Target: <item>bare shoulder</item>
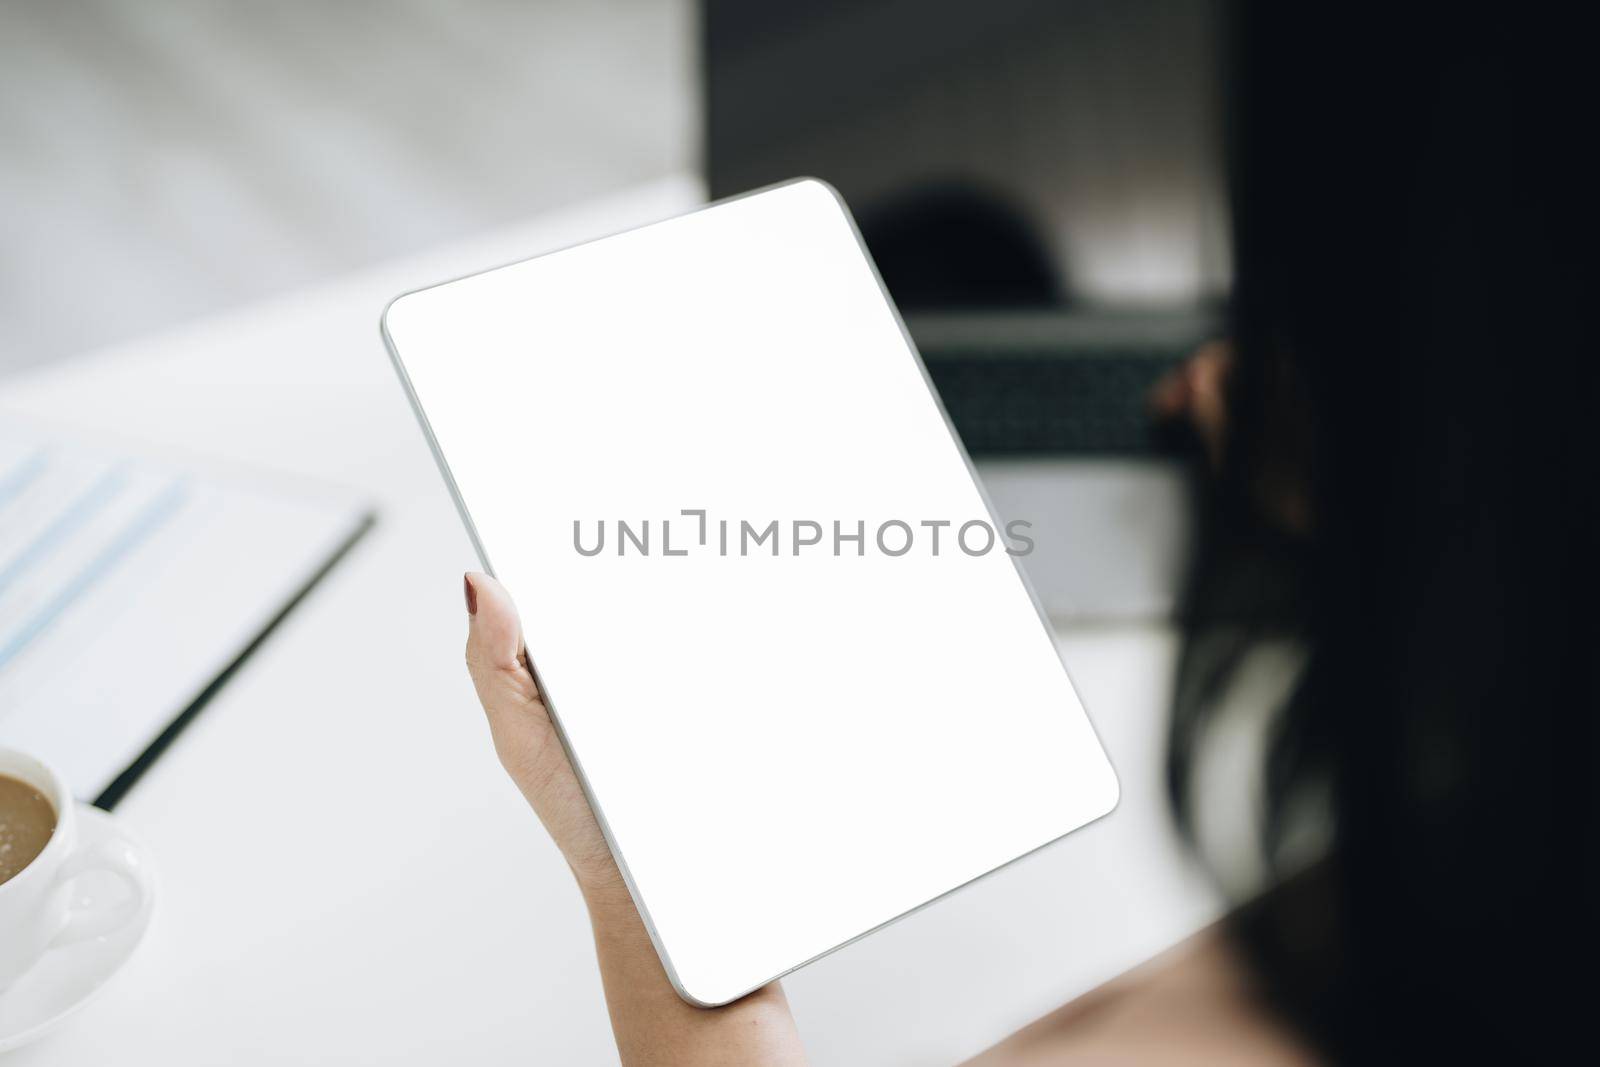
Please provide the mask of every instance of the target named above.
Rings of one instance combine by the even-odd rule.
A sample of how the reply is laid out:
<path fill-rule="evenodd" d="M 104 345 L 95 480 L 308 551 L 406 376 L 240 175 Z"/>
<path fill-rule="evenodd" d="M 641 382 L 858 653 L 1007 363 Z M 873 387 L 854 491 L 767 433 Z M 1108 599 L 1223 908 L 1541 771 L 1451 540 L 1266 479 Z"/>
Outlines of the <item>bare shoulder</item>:
<path fill-rule="evenodd" d="M 969 1062 L 971 1067 L 1061 1067 L 1089 1063 L 1097 1067 L 1224 1064 L 1257 1067 L 1312 1067 L 1319 1061 L 1260 1004 L 1249 969 L 1219 928 L 1213 926 L 1142 966 L 1052 1012 Z"/>

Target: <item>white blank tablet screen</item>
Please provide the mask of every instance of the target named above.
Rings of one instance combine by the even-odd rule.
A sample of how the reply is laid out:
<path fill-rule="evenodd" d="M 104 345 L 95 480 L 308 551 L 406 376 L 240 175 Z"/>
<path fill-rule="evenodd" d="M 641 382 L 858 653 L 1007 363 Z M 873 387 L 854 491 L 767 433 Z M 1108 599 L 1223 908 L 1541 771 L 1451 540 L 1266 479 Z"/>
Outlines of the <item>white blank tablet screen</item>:
<path fill-rule="evenodd" d="M 693 1002 L 721 1004 L 1111 810 L 1118 786 L 1007 546 L 1024 547 L 994 521 L 843 207 L 828 185 L 806 179 L 613 237 L 403 296 L 385 314 L 387 337 L 487 562 L 518 601 L 531 661 L 675 986 Z"/>

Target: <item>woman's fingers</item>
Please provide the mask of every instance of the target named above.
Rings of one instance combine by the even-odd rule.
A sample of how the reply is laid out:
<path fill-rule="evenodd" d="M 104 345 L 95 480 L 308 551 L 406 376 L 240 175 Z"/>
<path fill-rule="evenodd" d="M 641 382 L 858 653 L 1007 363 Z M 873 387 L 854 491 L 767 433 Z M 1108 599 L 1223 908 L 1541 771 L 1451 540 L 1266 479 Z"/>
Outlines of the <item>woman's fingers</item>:
<path fill-rule="evenodd" d="M 1233 364 L 1232 344 L 1228 341 L 1213 341 L 1202 346 L 1182 364 L 1165 375 L 1152 387 L 1149 397 L 1150 410 L 1160 419 L 1183 419 L 1189 423 L 1202 444 L 1213 467 L 1220 467 L 1227 435 L 1228 421 L 1226 406 L 1227 380 Z"/>
<path fill-rule="evenodd" d="M 1227 435 L 1226 384 L 1234 360 L 1230 342 L 1218 341 L 1202 346 L 1190 360 L 1187 369 L 1190 418 L 1203 442 L 1213 466 L 1220 466 Z"/>

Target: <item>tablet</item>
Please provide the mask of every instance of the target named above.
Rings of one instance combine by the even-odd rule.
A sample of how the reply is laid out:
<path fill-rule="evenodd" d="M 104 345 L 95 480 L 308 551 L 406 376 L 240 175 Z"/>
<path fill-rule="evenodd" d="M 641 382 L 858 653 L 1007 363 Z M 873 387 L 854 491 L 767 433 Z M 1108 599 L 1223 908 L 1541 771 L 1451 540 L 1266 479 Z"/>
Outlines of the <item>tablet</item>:
<path fill-rule="evenodd" d="M 995 517 L 843 203 L 828 184 L 803 178 L 642 228 L 400 296 L 384 312 L 382 333 L 480 556 L 519 604 L 530 659 L 561 737 L 674 987 L 691 1004 L 723 1005 L 1109 812 L 1119 788 L 1019 563 L 1047 530 Z"/>

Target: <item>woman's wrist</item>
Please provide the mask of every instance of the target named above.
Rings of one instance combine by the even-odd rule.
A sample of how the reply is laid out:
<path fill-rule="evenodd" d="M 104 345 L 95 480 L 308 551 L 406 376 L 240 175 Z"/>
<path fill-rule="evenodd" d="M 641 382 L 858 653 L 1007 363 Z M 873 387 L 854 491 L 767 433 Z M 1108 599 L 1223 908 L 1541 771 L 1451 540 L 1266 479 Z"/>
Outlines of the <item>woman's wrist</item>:
<path fill-rule="evenodd" d="M 564 857 L 581 891 L 587 899 L 590 895 L 603 896 L 618 894 L 627 895 L 626 884 L 609 846 L 603 841 L 597 827 L 593 834 L 593 840 L 578 848 L 563 848 Z"/>
<path fill-rule="evenodd" d="M 613 867 L 612 871 L 578 876 L 578 882 L 581 894 L 592 916 L 596 917 L 616 915 L 626 916 L 638 914 L 630 893 L 619 872 Z"/>
<path fill-rule="evenodd" d="M 676 993 L 623 880 L 619 877 L 579 882 L 590 917 L 604 989 L 621 1060 L 624 1064 L 695 1065 L 718 1063 L 760 1064 L 766 1067 L 803 1064 L 805 1058 L 781 987 L 775 982 L 729 1005 L 708 1010 L 690 1005 Z"/>

